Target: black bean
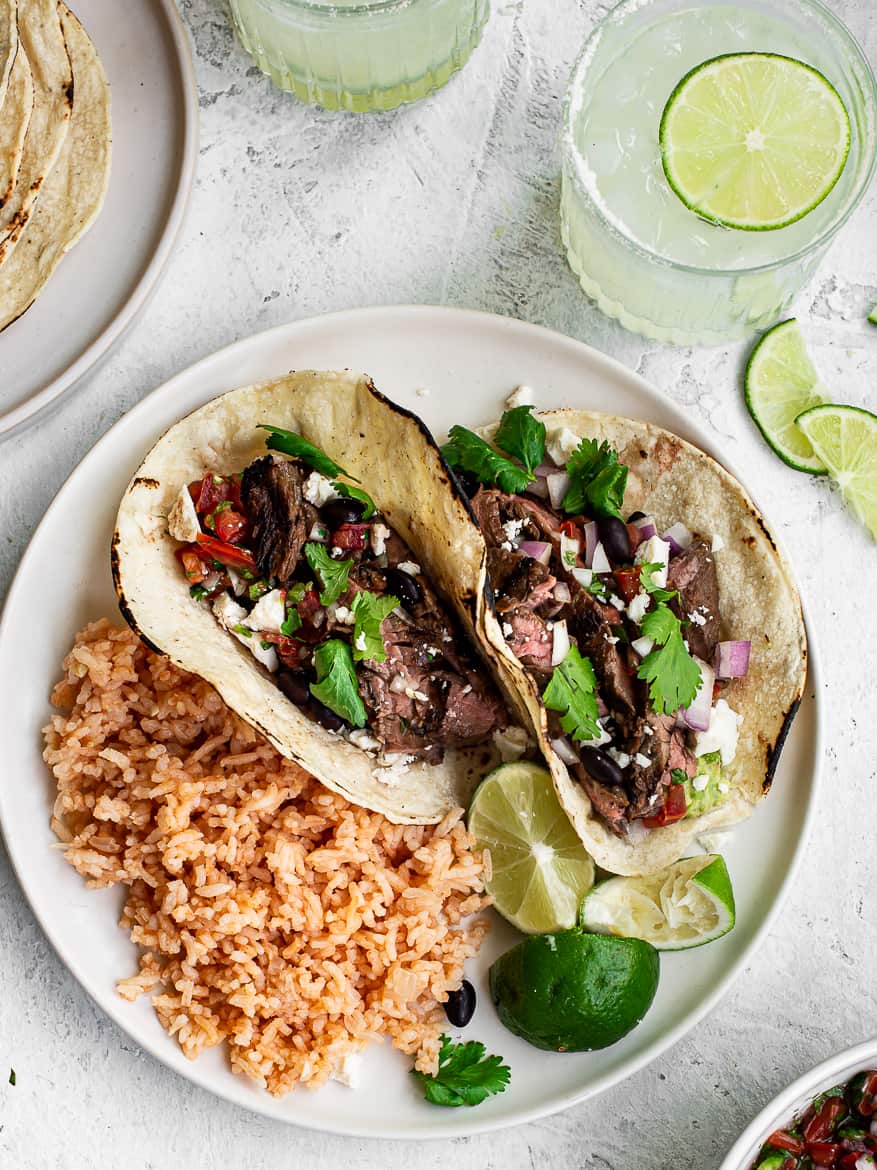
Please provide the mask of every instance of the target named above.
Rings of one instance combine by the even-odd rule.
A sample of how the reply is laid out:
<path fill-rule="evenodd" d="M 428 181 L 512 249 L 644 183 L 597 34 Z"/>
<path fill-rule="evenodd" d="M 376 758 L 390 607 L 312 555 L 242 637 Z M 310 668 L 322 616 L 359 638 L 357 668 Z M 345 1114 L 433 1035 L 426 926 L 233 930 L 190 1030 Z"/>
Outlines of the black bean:
<path fill-rule="evenodd" d="M 398 568 L 389 568 L 384 571 L 388 592 L 398 598 L 403 606 L 410 609 L 416 607 L 422 598 L 422 591 L 415 577 Z"/>
<path fill-rule="evenodd" d="M 328 730 L 333 731 L 339 731 L 347 726 L 345 721 L 329 708 L 314 697 L 310 696 L 308 710 L 315 720 Z"/>
<path fill-rule="evenodd" d="M 627 523 L 633 523 L 634 521 L 641 520 L 646 518 L 646 514 L 641 511 L 634 511 L 628 516 Z"/>
<path fill-rule="evenodd" d="M 589 774 L 602 785 L 613 787 L 624 785 L 624 775 L 622 770 L 616 762 L 601 749 L 594 747 L 580 747 L 579 754 L 583 765 Z"/>
<path fill-rule="evenodd" d="M 630 538 L 625 525 L 622 521 L 614 517 L 609 517 L 598 521 L 598 530 L 601 542 L 610 562 L 616 565 L 630 563 L 632 552 Z"/>
<path fill-rule="evenodd" d="M 473 1016 L 476 1005 L 476 993 L 472 984 L 464 979 L 459 990 L 450 992 L 444 1006 L 445 1013 L 450 1023 L 455 1027 L 463 1027 L 467 1025 Z"/>
<path fill-rule="evenodd" d="M 471 498 L 475 495 L 481 486 L 477 478 L 473 473 L 457 469 L 454 473 L 459 484 L 467 496 Z"/>
<path fill-rule="evenodd" d="M 300 707 L 307 707 L 310 703 L 311 699 L 308 676 L 301 672 L 295 672 L 282 668 L 276 675 L 277 686 L 288 699 Z"/>
<path fill-rule="evenodd" d="M 338 498 L 327 501 L 320 509 L 322 519 L 333 532 L 343 524 L 359 522 L 366 506 L 361 500 Z"/>

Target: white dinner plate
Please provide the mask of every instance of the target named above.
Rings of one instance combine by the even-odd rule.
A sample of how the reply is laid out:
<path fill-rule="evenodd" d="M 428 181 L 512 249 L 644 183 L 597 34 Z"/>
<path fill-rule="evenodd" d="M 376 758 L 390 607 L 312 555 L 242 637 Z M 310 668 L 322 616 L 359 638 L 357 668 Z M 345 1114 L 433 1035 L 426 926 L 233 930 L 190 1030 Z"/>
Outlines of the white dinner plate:
<path fill-rule="evenodd" d="M 116 924 L 122 897 L 118 890 L 91 892 L 53 846 L 48 824 L 53 783 L 41 760 L 39 730 L 49 717 L 48 694 L 78 627 L 103 615 L 118 617 L 109 569 L 109 545 L 117 503 L 143 455 L 167 426 L 221 392 L 297 368 L 351 368 L 369 373 L 387 395 L 420 413 L 440 438 L 454 422 L 476 426 L 498 416 L 504 398 L 522 381 L 534 388 L 538 405 L 586 407 L 621 413 L 663 424 L 719 458 L 718 443 L 641 378 L 587 346 L 542 328 L 495 316 L 444 308 L 404 307 L 349 311 L 290 324 L 234 344 L 176 376 L 123 417 L 78 466 L 49 509 L 26 552 L 9 595 L 0 634 L 0 705 L 5 781 L 0 787 L 0 818 L 10 856 L 33 910 L 65 964 L 102 1008 L 142 1046 L 182 1075 L 227 1099 L 281 1120 L 338 1133 L 399 1137 L 450 1137 L 518 1123 L 569 1106 L 631 1075 L 680 1038 L 713 1006 L 752 955 L 771 924 L 801 856 L 815 797 L 821 742 L 817 670 L 812 657 L 807 693 L 786 745 L 770 799 L 735 834 L 725 852 L 737 897 L 737 926 L 728 936 L 702 949 L 663 956 L 659 993 L 644 1022 L 618 1045 L 594 1054 L 556 1054 L 537 1051 L 501 1028 L 486 992 L 486 968 L 517 936 L 498 916 L 487 942 L 468 972 L 479 992 L 479 1007 L 465 1034 L 505 1057 L 513 1071 L 509 1090 L 474 1109 L 427 1105 L 408 1071 L 410 1061 L 387 1045 L 375 1045 L 366 1052 L 362 1087 L 354 1091 L 337 1084 L 276 1099 L 229 1069 L 223 1049 L 215 1049 L 191 1064 L 160 1026 L 145 996 L 132 1005 L 117 997 L 114 980 L 136 971 L 135 948 Z"/>
<path fill-rule="evenodd" d="M 110 84 L 113 140 L 110 180 L 104 205 L 90 230 L 63 260 L 34 304 L 0 334 L 0 435 L 15 428 L 57 399 L 106 353 L 145 302 L 163 271 L 181 226 L 197 163 L 198 95 L 186 31 L 172 0 L 70 0 L 70 5 L 96 45 Z"/>

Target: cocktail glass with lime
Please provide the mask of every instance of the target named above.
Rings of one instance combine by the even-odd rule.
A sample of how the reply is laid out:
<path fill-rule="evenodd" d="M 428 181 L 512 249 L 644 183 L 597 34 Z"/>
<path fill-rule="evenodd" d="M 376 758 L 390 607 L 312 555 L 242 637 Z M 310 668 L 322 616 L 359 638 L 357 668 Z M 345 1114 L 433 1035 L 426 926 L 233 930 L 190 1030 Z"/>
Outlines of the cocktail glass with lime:
<path fill-rule="evenodd" d="M 675 343 L 716 343 L 774 323 L 816 268 L 832 239 L 861 200 L 877 162 L 877 88 L 871 68 L 854 38 L 819 0 L 698 0 L 623 0 L 594 31 L 575 66 L 566 103 L 563 134 L 562 231 L 569 261 L 586 292 L 609 314 L 639 333 Z"/>

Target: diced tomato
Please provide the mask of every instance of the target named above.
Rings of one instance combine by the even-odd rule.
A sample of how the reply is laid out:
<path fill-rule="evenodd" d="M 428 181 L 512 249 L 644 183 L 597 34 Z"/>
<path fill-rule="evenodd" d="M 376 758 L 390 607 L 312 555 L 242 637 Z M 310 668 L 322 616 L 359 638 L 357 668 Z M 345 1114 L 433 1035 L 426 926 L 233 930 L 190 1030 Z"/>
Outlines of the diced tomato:
<path fill-rule="evenodd" d="M 829 1096 L 823 1101 L 819 1109 L 806 1123 L 803 1130 L 803 1137 L 809 1151 L 810 1143 L 821 1143 L 831 1136 L 836 1122 L 846 1111 L 846 1106 L 843 1098 L 836 1096 Z M 822 1166 L 826 1163 L 816 1163 Z"/>
<path fill-rule="evenodd" d="M 683 784 L 671 784 L 667 792 L 663 808 L 654 816 L 643 818 L 643 825 L 647 828 L 659 828 L 673 823 L 683 818 L 687 810 L 687 803 Z"/>
<path fill-rule="evenodd" d="M 572 519 L 566 519 L 560 523 L 560 531 L 569 538 L 578 540 L 581 542 L 583 538 L 583 534 L 577 523 Z"/>
<path fill-rule="evenodd" d="M 626 526 L 631 546 L 631 550 L 634 552 L 642 541 L 642 531 L 632 524 L 627 524 Z"/>
<path fill-rule="evenodd" d="M 231 568 L 248 571 L 258 576 L 258 569 L 252 555 L 246 550 L 217 539 L 205 533 L 199 533 L 197 539 L 198 544 L 208 556 Z"/>
<path fill-rule="evenodd" d="M 182 564 L 186 579 L 192 584 L 197 584 L 202 582 L 210 575 L 211 569 L 195 547 L 185 547 L 177 551 Z"/>
<path fill-rule="evenodd" d="M 209 473 L 204 475 L 200 483 L 190 484 L 189 489 L 199 515 L 207 515 L 215 511 L 218 506 L 229 500 L 235 508 L 241 510 L 240 480 L 239 476 L 220 476 Z"/>
<path fill-rule="evenodd" d="M 233 508 L 229 507 L 216 512 L 214 521 L 217 537 L 221 540 L 232 544 L 236 544 L 244 540 L 248 533 L 248 522 L 244 515 Z"/>
<path fill-rule="evenodd" d="M 272 643 L 276 647 L 277 653 L 284 665 L 294 668 L 299 667 L 305 659 L 309 651 L 307 646 L 297 639 L 281 634 L 270 632 L 260 632 L 259 636 L 264 641 Z"/>
<path fill-rule="evenodd" d="M 620 596 L 628 603 L 632 601 L 639 591 L 640 574 L 641 566 L 634 566 L 629 568 L 615 569 L 613 573 Z"/>
<path fill-rule="evenodd" d="M 788 1151 L 795 1154 L 803 1154 L 805 1151 L 805 1144 L 803 1141 L 787 1131 L 779 1130 L 773 1133 L 767 1140 L 767 1144 L 773 1148 Z"/>
<path fill-rule="evenodd" d="M 862 1156 L 861 1152 L 857 1150 L 853 1150 L 841 1155 L 837 1163 L 837 1170 L 857 1170 L 857 1164 Z"/>
<path fill-rule="evenodd" d="M 859 1113 L 870 1118 L 877 1112 L 877 1072 L 863 1074 L 860 1087 L 858 1086 L 859 1078 L 854 1083 L 858 1089 L 854 1103 Z"/>
<path fill-rule="evenodd" d="M 325 636 L 325 610 L 320 602 L 318 593 L 312 589 L 307 591 L 297 604 L 296 608 L 302 620 L 302 624 L 296 635 L 297 641 L 313 644 L 322 640 Z"/>
<path fill-rule="evenodd" d="M 332 546 L 347 551 L 357 551 L 366 549 L 370 524 L 346 523 L 340 526 L 333 534 L 330 542 Z"/>
<path fill-rule="evenodd" d="M 830 1142 L 809 1142 L 806 1147 L 807 1153 L 815 1166 L 824 1167 L 834 1167 L 836 1159 L 841 1151 L 841 1144 Z"/>

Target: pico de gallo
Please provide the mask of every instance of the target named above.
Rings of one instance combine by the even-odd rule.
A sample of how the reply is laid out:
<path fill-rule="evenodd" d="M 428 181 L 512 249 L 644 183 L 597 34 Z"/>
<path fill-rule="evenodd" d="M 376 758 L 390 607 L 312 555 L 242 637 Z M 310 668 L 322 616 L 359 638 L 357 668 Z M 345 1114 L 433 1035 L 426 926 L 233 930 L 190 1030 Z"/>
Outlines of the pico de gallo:
<path fill-rule="evenodd" d="M 835 1087 L 822 1094 L 788 1127 L 776 1130 L 765 1142 L 751 1170 L 813 1170 L 818 1167 L 833 1170 L 874 1170 L 877 1165 L 877 1070 L 868 1070 L 858 1074 L 846 1084 Z"/>

